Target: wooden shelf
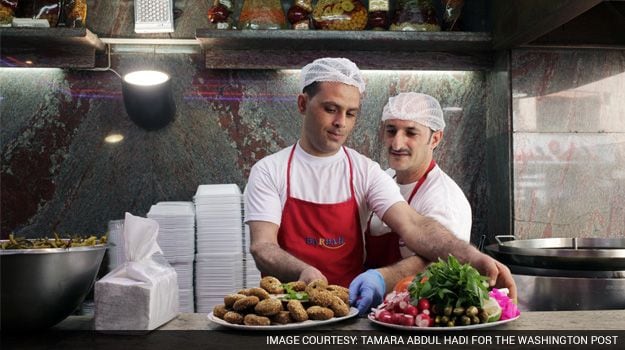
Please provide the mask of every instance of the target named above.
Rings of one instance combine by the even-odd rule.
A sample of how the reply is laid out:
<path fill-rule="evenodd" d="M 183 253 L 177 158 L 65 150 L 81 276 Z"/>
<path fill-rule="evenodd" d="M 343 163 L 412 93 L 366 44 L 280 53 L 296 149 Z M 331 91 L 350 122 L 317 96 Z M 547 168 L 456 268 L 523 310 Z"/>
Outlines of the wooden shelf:
<path fill-rule="evenodd" d="M 12 28 L 0 28 L 1 57 L 0 66 L 5 67 L 48 67 L 71 68 L 91 68 L 95 66 L 95 52 L 104 50 L 105 46 L 96 35 L 85 28 Z"/>
<path fill-rule="evenodd" d="M 492 46 L 490 33 L 478 32 L 404 32 L 382 31 L 325 31 L 313 30 L 309 31 L 287 30 L 230 30 L 196 29 L 196 35 L 205 53 L 206 67 L 213 69 L 297 69 L 314 58 L 328 56 L 340 56 L 352 59 L 363 69 L 438 69 L 446 70 L 461 69 L 490 69 L 492 65 Z"/>

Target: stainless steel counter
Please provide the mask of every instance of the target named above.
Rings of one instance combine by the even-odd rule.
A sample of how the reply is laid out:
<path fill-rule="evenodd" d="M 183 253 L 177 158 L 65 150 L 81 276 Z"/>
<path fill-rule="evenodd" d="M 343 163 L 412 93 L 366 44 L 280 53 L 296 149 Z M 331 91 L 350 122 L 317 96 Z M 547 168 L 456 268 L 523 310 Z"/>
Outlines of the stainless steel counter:
<path fill-rule="evenodd" d="M 594 310 L 590 311 L 560 311 L 538 312 L 523 312 L 520 318 L 512 322 L 492 328 L 492 330 L 597 330 L 606 331 L 610 330 L 621 331 L 625 330 L 625 310 Z M 216 330 L 227 329 L 209 321 L 206 314 L 192 313 L 183 313 L 157 330 Z M 375 325 L 365 318 L 354 318 L 337 323 L 310 328 L 316 330 L 373 330 L 394 332 L 392 329 Z M 60 330 L 88 330 L 93 329 L 93 316 L 71 316 L 53 328 Z"/>

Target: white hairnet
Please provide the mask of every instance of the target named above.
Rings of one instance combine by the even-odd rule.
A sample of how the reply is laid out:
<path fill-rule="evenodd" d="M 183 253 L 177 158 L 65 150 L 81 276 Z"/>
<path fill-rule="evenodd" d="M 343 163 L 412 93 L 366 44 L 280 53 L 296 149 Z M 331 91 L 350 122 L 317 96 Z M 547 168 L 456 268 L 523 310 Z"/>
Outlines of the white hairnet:
<path fill-rule="evenodd" d="M 362 95 L 365 90 L 365 83 L 358 67 L 351 60 L 344 58 L 320 58 L 307 65 L 302 68 L 300 78 L 300 85 L 301 90 L 312 83 L 317 82 L 338 82 L 357 87 Z"/>
<path fill-rule="evenodd" d="M 445 126 L 442 110 L 438 101 L 430 95 L 412 92 L 402 93 L 390 98 L 388 102 L 384 107 L 382 115 L 382 121 L 390 119 L 396 119 L 413 121 L 421 124 L 435 131 L 443 130 Z"/>

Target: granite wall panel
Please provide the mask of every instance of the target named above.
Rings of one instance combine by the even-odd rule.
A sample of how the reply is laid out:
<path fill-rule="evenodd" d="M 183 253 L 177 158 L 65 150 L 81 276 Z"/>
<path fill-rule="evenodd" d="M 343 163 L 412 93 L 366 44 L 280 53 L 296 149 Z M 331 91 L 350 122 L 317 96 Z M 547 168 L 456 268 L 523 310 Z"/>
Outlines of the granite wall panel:
<path fill-rule="evenodd" d="M 598 236 L 600 237 L 625 236 L 625 113 L 625 50 L 514 50 L 512 56 L 513 130 L 514 204 L 514 231 L 517 238 L 566 237 Z"/>
<path fill-rule="evenodd" d="M 186 54 L 113 54 L 113 68 L 122 74 L 138 68 L 154 68 L 163 70 L 172 76 L 177 110 L 176 120 L 163 130 L 147 132 L 134 125 L 127 116 L 123 104 L 120 79 L 114 73 L 74 70 L 0 69 L 1 168 L 2 236 L 12 232 L 31 237 L 49 235 L 55 231 L 66 233 L 105 232 L 108 220 L 121 219 L 125 211 L 144 216 L 152 204 L 161 201 L 191 201 L 198 185 L 214 183 L 235 183 L 243 189 L 251 166 L 259 159 L 295 142 L 300 134 L 301 119 L 296 110 L 296 97 L 298 93 L 298 71 L 203 70 L 202 57 Z M 367 90 L 356 129 L 347 144 L 384 164 L 379 120 L 383 106 L 390 95 L 405 91 L 420 91 L 439 97 L 448 122 L 443 143 L 436 155 L 439 164 L 456 180 L 467 195 L 474 209 L 474 238 L 486 229 L 486 183 L 483 169 L 486 80 L 483 72 L 366 71 Z M 125 138 L 117 144 L 104 143 L 104 138 L 111 132 L 121 133 Z"/>

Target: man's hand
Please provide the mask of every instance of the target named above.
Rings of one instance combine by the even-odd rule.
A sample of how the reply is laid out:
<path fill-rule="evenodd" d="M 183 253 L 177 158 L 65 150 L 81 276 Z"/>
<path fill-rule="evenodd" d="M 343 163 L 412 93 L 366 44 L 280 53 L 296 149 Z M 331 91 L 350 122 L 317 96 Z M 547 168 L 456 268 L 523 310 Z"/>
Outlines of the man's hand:
<path fill-rule="evenodd" d="M 327 282 L 327 278 L 317 269 L 314 267 L 309 265 L 309 266 L 303 269 L 300 274 L 298 280 L 303 281 L 307 284 L 315 280 L 321 279 Z"/>
<path fill-rule="evenodd" d="M 366 315 L 369 311 L 372 305 L 375 306 L 379 305 L 382 301 L 386 288 L 384 279 L 380 273 L 377 270 L 371 269 L 357 276 L 351 283 L 349 287 L 349 294 L 350 304 L 355 306 L 358 309 L 361 316 Z"/>
<path fill-rule="evenodd" d="M 509 297 L 516 302 L 517 298 L 517 290 L 515 282 L 508 267 L 489 256 L 482 253 L 478 253 L 470 259 L 470 264 L 478 270 L 482 274 L 489 277 L 489 284 L 491 287 L 502 288 L 509 288 Z"/>

